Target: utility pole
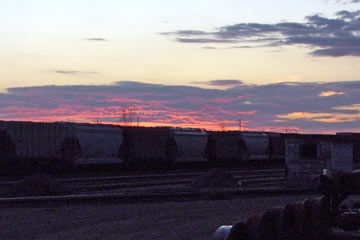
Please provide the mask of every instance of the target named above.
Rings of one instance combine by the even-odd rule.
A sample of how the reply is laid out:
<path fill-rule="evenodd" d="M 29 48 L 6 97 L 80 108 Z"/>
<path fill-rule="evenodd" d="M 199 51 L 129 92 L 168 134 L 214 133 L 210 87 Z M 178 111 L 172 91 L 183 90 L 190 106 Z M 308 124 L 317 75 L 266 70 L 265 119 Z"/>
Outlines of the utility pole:
<path fill-rule="evenodd" d="M 241 125 L 242 121 L 243 120 L 239 119 L 239 130 L 241 133 Z"/>

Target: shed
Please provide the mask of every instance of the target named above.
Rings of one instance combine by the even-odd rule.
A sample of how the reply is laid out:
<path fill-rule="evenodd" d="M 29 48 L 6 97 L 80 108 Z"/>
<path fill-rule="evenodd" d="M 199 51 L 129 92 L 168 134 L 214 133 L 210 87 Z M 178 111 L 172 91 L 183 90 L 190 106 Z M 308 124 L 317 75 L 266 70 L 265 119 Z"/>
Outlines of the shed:
<path fill-rule="evenodd" d="M 287 178 L 288 180 L 305 179 L 310 180 L 315 178 L 321 174 L 324 169 L 328 169 L 342 171 L 352 171 L 353 165 L 353 155 L 352 157 L 353 146 L 351 138 L 345 136 L 327 135 L 305 134 L 285 134 L 286 144 L 286 162 Z"/>
<path fill-rule="evenodd" d="M 347 136 L 351 138 L 352 138 L 353 142 L 353 158 L 354 162 L 359 163 L 360 161 L 360 133 L 350 132 L 338 132 L 340 133 L 336 133 L 336 135 L 341 136 Z"/>

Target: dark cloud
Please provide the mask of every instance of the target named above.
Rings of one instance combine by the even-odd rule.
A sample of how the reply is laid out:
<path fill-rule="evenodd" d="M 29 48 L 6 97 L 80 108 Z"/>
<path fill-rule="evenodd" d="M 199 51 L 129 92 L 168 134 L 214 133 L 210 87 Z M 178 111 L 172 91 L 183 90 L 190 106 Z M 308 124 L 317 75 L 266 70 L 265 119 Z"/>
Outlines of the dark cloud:
<path fill-rule="evenodd" d="M 317 14 L 305 17 L 305 22 L 284 22 L 273 24 L 247 23 L 241 23 L 223 26 L 216 31 L 208 32 L 196 30 L 182 30 L 166 34 L 176 36 L 177 41 L 183 43 L 225 43 L 240 44 L 230 48 L 277 47 L 291 45 L 297 45 L 306 46 L 313 49 L 310 54 L 316 56 L 329 56 L 333 57 L 348 56 L 360 56 L 360 40 L 359 36 L 360 28 L 360 10 L 356 11 L 348 11 L 344 10 L 335 13 L 335 18 L 328 18 Z M 205 36 L 200 38 L 199 35 Z M 360 2 L 357 0 L 353 2 Z"/>
<path fill-rule="evenodd" d="M 109 41 L 107 39 L 103 38 L 87 38 L 83 40 L 92 41 Z"/>
<path fill-rule="evenodd" d="M 99 72 L 89 71 L 83 71 L 67 70 L 56 70 L 53 72 L 60 74 L 76 75 L 79 74 L 96 74 Z"/>
<path fill-rule="evenodd" d="M 198 84 L 214 86 L 219 86 L 232 87 L 242 85 L 244 84 L 243 81 L 239 80 L 227 79 L 229 80 L 214 80 L 202 82 L 193 82 L 194 84 Z"/>
<path fill-rule="evenodd" d="M 208 33 L 204 31 L 194 30 L 180 30 L 175 32 L 176 35 L 185 36 L 204 35 L 208 35 Z M 166 35 L 171 35 L 175 33 L 173 32 L 164 32 L 159 34 Z"/>
<path fill-rule="evenodd" d="M 335 13 L 335 14 L 343 19 L 350 19 L 352 20 L 357 18 L 360 14 L 360 10 L 351 12 L 344 10 L 343 11 L 339 11 Z"/>
<path fill-rule="evenodd" d="M 337 0 L 338 3 L 344 4 L 359 3 L 360 3 L 360 0 Z"/>
<path fill-rule="evenodd" d="M 324 49 L 316 50 L 312 53 L 317 56 L 330 56 L 334 57 L 347 56 L 360 56 L 360 48 L 353 49 L 343 48 L 335 48 L 337 49 L 331 48 L 326 48 L 328 49 Z"/>
<path fill-rule="evenodd" d="M 245 49 L 250 49 L 255 47 L 247 45 L 246 45 L 242 46 L 234 46 L 230 48 L 234 48 Z"/>
<path fill-rule="evenodd" d="M 84 85 L 62 86 L 45 86 L 14 88 L 8 89 L 6 93 L 0 93 L 0 118 L 4 120 L 68 121 L 89 122 L 100 120 L 105 123 L 119 123 L 119 108 L 125 105 L 130 106 L 134 104 L 139 111 L 140 122 L 147 124 L 200 127 L 211 129 L 217 129 L 220 123 L 226 123 L 226 127 L 236 129 L 240 118 L 243 120 L 244 129 L 281 131 L 286 128 L 297 128 L 301 132 L 318 132 L 359 131 L 358 127 L 360 123 L 360 81 L 356 81 L 325 83 L 311 83 L 289 82 L 261 85 L 248 85 L 239 80 L 215 80 L 202 83 L 214 86 L 227 86 L 231 88 L 223 89 L 211 89 L 179 85 L 175 86 L 125 81 L 115 83 L 111 85 L 88 86 Z"/>
<path fill-rule="evenodd" d="M 233 43 L 237 42 L 236 40 L 220 39 L 202 38 L 179 38 L 175 39 L 179 42 L 186 43 Z"/>

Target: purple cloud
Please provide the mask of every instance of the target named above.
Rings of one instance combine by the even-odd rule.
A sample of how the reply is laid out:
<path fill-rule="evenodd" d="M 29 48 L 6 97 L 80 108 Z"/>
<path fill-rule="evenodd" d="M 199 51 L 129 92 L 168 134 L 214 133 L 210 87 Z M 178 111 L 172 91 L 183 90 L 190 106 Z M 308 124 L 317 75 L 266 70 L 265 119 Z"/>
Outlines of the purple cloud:
<path fill-rule="evenodd" d="M 0 93 L 0 118 L 4 120 L 64 121 L 90 122 L 101 121 L 105 123 L 119 123 L 119 112 L 122 106 L 131 106 L 135 105 L 140 117 L 140 124 L 147 126 L 159 125 L 206 128 L 210 129 L 220 129 L 220 124 L 224 124 L 229 129 L 238 129 L 238 119 L 242 119 L 244 129 L 259 130 L 282 131 L 286 128 L 294 128 L 302 132 L 318 132 L 359 131 L 360 115 L 360 81 L 321 83 L 304 83 L 296 82 L 259 85 L 248 85 L 239 80 L 214 80 L 205 82 L 209 85 L 224 86 L 230 86 L 230 88 L 222 89 L 213 89 L 185 86 L 175 86 L 134 82 L 118 82 L 111 85 L 91 86 L 84 85 L 64 86 L 46 86 L 15 88 L 8 89 L 6 93 Z"/>
<path fill-rule="evenodd" d="M 235 80 L 229 79 L 231 80 L 214 80 L 202 82 L 192 82 L 195 84 L 206 85 L 213 86 L 228 87 L 232 87 L 242 85 L 244 84 L 243 81 L 239 80 Z"/>
<path fill-rule="evenodd" d="M 109 41 L 107 39 L 103 38 L 87 38 L 83 40 L 92 41 Z"/>
<path fill-rule="evenodd" d="M 91 71 L 84 71 L 68 70 L 56 70 L 53 72 L 60 74 L 72 75 L 83 74 L 96 74 L 99 72 Z"/>
<path fill-rule="evenodd" d="M 194 43 L 239 44 L 231 48 L 277 47 L 291 45 L 297 45 L 306 46 L 313 49 L 310 54 L 314 56 L 329 56 L 333 57 L 350 56 L 360 56 L 360 39 L 358 34 L 360 30 L 360 10 L 356 11 L 350 11 L 344 10 L 335 13 L 335 18 L 329 18 L 318 15 L 313 15 L 305 17 L 305 22 L 284 22 L 273 24 L 249 23 L 240 23 L 223 26 L 214 31 L 188 30 L 175 31 L 165 35 L 173 35 L 178 42 L 185 43 Z M 353 0 L 352 3 L 357 3 L 359 0 Z"/>

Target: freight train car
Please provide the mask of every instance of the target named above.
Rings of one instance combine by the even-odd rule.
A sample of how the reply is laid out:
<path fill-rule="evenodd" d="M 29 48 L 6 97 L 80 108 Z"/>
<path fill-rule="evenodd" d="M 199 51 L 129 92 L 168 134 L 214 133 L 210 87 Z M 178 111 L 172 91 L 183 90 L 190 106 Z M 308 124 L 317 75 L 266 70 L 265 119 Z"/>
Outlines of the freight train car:
<path fill-rule="evenodd" d="M 55 168 L 68 168 L 72 163 L 73 158 L 70 156 L 74 155 L 74 137 L 74 129 L 72 124 L 54 123 L 17 122 L 13 121 L 0 121 L 1 142 L 5 142 L 6 144 L 0 146 L 1 158 L 2 156 L 1 162 L 4 167 L 3 170 L 8 171 L 18 171 L 19 174 L 36 171 L 36 168 L 52 166 Z"/>
<path fill-rule="evenodd" d="M 174 132 L 175 146 L 175 156 L 174 160 L 175 164 L 179 167 L 194 167 L 203 165 L 207 166 L 208 159 L 206 155 L 206 147 L 208 140 L 207 132 L 199 129 L 185 129 L 177 128 L 171 130 Z"/>
<path fill-rule="evenodd" d="M 74 135 L 80 150 L 78 155 L 73 157 L 76 157 L 76 161 L 75 161 L 77 165 L 105 164 L 119 164 L 123 163 L 123 160 L 119 154 L 120 147 L 123 141 L 123 137 L 122 130 L 120 127 L 114 125 L 96 124 L 74 124 Z"/>
<path fill-rule="evenodd" d="M 10 168 L 19 172 L 29 172 L 34 171 L 40 167 L 50 169 L 56 172 L 75 168 L 77 166 L 91 165 L 95 167 L 100 167 L 95 165 L 115 164 L 131 168 L 141 169 L 164 168 L 183 166 L 193 167 L 195 163 L 202 166 L 240 166 L 252 162 L 259 162 L 270 165 L 275 159 L 285 159 L 285 143 L 283 134 L 276 133 L 228 131 L 206 131 L 198 129 L 188 129 L 164 127 L 120 127 L 115 125 L 67 123 L 60 122 L 54 123 L 19 122 L 13 121 L 0 121 L 0 162 L 3 172 Z"/>
<path fill-rule="evenodd" d="M 270 164 L 279 165 L 284 165 L 285 163 L 285 134 L 273 132 L 266 132 L 266 133 L 269 138 L 269 147 L 268 151 Z"/>
<path fill-rule="evenodd" d="M 207 142 L 207 134 L 205 131 L 197 129 L 187 129 L 164 127 L 147 128 L 143 127 L 127 127 L 123 129 L 123 135 L 124 139 L 121 147 L 120 154 L 123 158 L 125 163 L 125 167 L 132 169 L 143 169 L 160 168 L 165 169 L 189 165 L 194 166 L 194 163 L 206 163 L 207 159 L 205 155 Z"/>
<path fill-rule="evenodd" d="M 247 132 L 241 132 L 240 137 L 241 135 L 241 138 L 244 142 L 246 147 L 248 160 L 256 160 L 269 161 L 269 137 L 266 133 L 262 132 L 251 132 L 245 131 Z"/>
<path fill-rule="evenodd" d="M 285 154 L 285 144 L 284 135 L 277 133 L 256 132 L 246 131 L 230 131 L 222 132 L 209 132 L 208 141 L 207 152 L 209 160 L 214 166 L 229 166 L 254 165 L 261 165 L 284 164 Z"/>
<path fill-rule="evenodd" d="M 241 132 L 235 131 L 214 131 L 212 132 L 208 132 L 207 155 L 210 165 L 215 167 L 224 166 L 239 166 L 244 162 L 249 159 L 248 150 L 244 140 L 243 140 L 241 136 Z"/>
<path fill-rule="evenodd" d="M 79 164 L 94 164 L 121 163 L 122 159 L 118 155 L 119 149 L 122 142 L 122 131 L 119 127 L 111 125 L 99 125 L 85 124 L 65 123 L 61 122 L 51 123 L 24 122 L 10 121 L 0 121 L 0 160 L 3 172 L 10 172 L 23 175 L 34 173 L 36 171 L 61 172 L 74 170 Z"/>
<path fill-rule="evenodd" d="M 269 151 L 268 149 L 269 154 L 269 158 L 274 161 L 284 161 L 285 157 L 285 135 L 281 133 L 271 132 L 266 132 L 266 134 L 269 138 Z"/>
<path fill-rule="evenodd" d="M 123 136 L 124 138 L 120 149 L 119 156 L 124 159 L 124 163 L 125 167 L 130 168 L 142 169 L 145 170 L 153 168 L 163 168 L 173 163 L 175 152 L 175 142 L 174 135 L 170 128 L 166 127 L 123 127 Z"/>

